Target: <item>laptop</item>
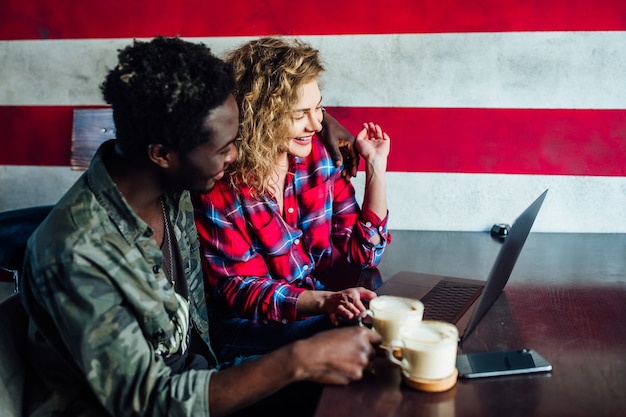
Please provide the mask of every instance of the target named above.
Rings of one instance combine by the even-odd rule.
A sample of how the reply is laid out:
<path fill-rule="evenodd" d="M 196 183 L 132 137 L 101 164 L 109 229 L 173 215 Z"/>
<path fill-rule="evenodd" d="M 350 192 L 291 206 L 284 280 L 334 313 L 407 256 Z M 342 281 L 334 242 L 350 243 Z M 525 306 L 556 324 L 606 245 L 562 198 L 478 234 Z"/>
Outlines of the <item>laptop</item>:
<path fill-rule="evenodd" d="M 375 290 L 377 294 L 402 295 L 407 297 L 420 299 L 425 305 L 424 320 L 441 320 L 455 324 L 459 331 L 459 342 L 465 340 L 504 289 L 547 193 L 547 188 L 515 221 L 503 243 L 486 281 L 405 271 L 396 274 Z"/>

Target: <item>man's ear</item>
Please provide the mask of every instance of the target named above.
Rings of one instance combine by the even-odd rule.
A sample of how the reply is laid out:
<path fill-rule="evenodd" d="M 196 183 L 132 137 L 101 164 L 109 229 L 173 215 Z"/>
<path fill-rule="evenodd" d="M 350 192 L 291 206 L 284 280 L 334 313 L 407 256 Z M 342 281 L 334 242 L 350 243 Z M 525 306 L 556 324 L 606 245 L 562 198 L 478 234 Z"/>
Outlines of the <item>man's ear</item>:
<path fill-rule="evenodd" d="M 173 153 L 164 146 L 160 144 L 150 144 L 148 147 L 148 156 L 150 160 L 162 168 L 169 168 L 172 163 Z"/>

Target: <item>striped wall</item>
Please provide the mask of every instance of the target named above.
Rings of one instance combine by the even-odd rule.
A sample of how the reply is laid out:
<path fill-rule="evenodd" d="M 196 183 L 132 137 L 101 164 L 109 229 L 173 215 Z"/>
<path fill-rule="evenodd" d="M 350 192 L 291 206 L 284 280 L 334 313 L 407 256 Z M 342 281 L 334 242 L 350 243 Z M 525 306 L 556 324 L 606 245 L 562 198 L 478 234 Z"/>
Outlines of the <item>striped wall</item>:
<path fill-rule="evenodd" d="M 485 231 L 495 222 L 510 222 L 547 187 L 550 191 L 534 230 L 548 232 L 626 232 L 626 1 L 546 1 L 526 5 L 527 1 L 413 1 L 389 0 L 377 6 L 351 0 L 302 4 L 284 1 L 249 2 L 237 0 L 216 6 L 215 2 L 109 1 L 99 5 L 47 0 L 25 4 L 0 4 L 0 124 L 3 128 L 0 162 L 0 210 L 54 203 L 80 174 L 69 170 L 71 118 L 73 108 L 103 106 L 98 87 L 108 69 L 116 63 L 116 50 L 130 43 L 133 37 L 148 38 L 158 34 L 177 35 L 209 45 L 218 55 L 253 36 L 279 34 L 300 37 L 319 48 L 328 69 L 321 82 L 324 104 L 349 130 L 356 131 L 364 120 L 379 122 L 393 138 L 388 177 L 392 229 Z M 354 181 L 358 191 L 363 187 L 362 171 Z"/>

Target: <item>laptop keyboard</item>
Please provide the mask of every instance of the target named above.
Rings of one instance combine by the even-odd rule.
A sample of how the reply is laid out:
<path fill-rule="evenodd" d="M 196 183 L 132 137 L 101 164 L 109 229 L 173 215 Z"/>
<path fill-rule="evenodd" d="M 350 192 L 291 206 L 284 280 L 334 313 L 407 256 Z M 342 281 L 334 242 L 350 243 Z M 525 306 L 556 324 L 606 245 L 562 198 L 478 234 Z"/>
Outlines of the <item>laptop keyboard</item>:
<path fill-rule="evenodd" d="M 425 307 L 424 314 L 424 320 L 439 320 L 453 323 L 457 322 L 479 296 L 484 286 L 472 284 L 442 280 L 421 299 Z"/>

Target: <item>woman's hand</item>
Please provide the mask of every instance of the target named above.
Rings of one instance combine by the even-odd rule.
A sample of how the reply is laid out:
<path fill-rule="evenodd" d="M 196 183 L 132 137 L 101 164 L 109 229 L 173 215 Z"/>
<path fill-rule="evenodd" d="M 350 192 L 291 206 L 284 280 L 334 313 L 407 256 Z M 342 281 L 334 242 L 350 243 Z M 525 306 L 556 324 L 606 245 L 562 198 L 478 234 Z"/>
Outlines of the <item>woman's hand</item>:
<path fill-rule="evenodd" d="M 379 125 L 370 122 L 364 124 L 364 128 L 359 132 L 356 138 L 355 145 L 362 158 L 366 161 L 366 177 L 363 204 L 363 208 L 367 208 L 374 213 L 382 220 L 387 214 L 386 191 L 386 180 L 385 176 L 387 168 L 387 161 L 390 150 L 390 137 L 383 131 Z M 369 241 L 375 245 L 379 245 L 382 239 L 380 235 L 374 235 Z"/>
<path fill-rule="evenodd" d="M 360 155 L 367 163 L 374 164 L 378 161 L 385 161 L 385 165 L 388 156 L 390 152 L 390 138 L 387 133 L 383 132 L 382 128 L 374 123 L 370 122 L 368 123 L 364 123 L 363 128 L 357 135 L 355 142 L 355 146 Z"/>
<path fill-rule="evenodd" d="M 305 291 L 299 295 L 297 302 L 298 315 L 302 317 L 321 314 L 328 314 L 333 324 L 338 325 L 340 316 L 348 320 L 353 320 L 366 308 L 361 300 L 370 300 L 376 297 L 376 293 L 363 287 L 357 287 L 335 292 L 314 290 Z"/>
<path fill-rule="evenodd" d="M 370 300 L 376 297 L 376 293 L 363 287 L 357 287 L 335 292 L 329 292 L 324 299 L 322 305 L 322 311 L 328 314 L 333 324 L 338 325 L 339 321 L 338 317 L 340 316 L 348 320 L 356 319 L 358 315 L 366 309 L 365 305 L 363 304 L 362 300 Z"/>

